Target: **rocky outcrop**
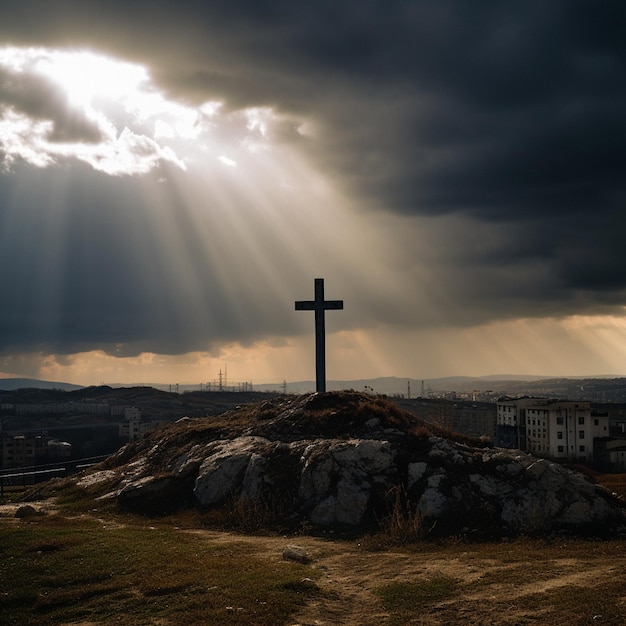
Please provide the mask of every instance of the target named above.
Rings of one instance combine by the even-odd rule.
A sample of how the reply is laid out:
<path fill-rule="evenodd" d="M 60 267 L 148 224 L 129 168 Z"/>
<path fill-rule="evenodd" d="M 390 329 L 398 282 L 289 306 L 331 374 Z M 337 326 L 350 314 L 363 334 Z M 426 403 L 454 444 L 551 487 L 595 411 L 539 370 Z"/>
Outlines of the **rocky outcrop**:
<path fill-rule="evenodd" d="M 317 528 L 355 528 L 376 523 L 389 514 L 392 499 L 401 494 L 405 514 L 419 517 L 424 526 L 442 534 L 514 535 L 520 533 L 550 533 L 564 530 L 597 534 L 611 534 L 623 531 L 626 518 L 616 499 L 581 475 L 552 462 L 517 451 L 494 448 L 479 442 L 464 441 L 430 427 L 382 399 L 363 394 L 345 392 L 281 399 L 226 414 L 219 420 L 185 420 L 114 456 L 105 468 L 83 477 L 84 485 L 108 487 L 102 498 L 114 498 L 122 507 L 155 513 L 191 503 L 206 510 L 237 503 L 266 507 L 281 524 L 305 521 Z"/>

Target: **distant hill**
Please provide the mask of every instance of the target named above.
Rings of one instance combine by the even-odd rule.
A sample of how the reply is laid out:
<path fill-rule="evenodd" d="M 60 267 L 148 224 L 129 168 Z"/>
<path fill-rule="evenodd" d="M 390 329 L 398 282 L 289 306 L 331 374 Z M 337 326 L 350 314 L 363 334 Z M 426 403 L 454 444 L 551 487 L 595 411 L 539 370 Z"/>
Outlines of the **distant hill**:
<path fill-rule="evenodd" d="M 391 377 L 381 377 L 369 379 L 341 380 L 327 380 L 327 391 L 337 391 L 351 389 L 357 391 L 370 390 L 376 393 L 391 395 L 396 394 L 407 394 L 409 385 L 412 397 L 420 395 L 423 383 L 426 392 L 433 391 L 437 392 L 454 390 L 463 391 L 470 391 L 480 386 L 484 388 L 486 383 L 501 382 L 535 382 L 550 379 L 546 376 L 498 375 L 478 377 L 463 376 L 422 379 Z M 290 393 L 305 393 L 315 391 L 315 381 L 285 382 L 286 391 Z M 254 389 L 259 391 L 268 390 L 281 391 L 283 385 L 278 383 L 254 385 Z"/>
<path fill-rule="evenodd" d="M 550 397 L 585 399 L 599 401 L 626 402 L 626 376 L 561 377 L 504 374 L 478 377 L 463 376 L 423 379 L 392 377 L 346 380 L 327 380 L 327 391 L 353 390 L 393 396 L 428 397 L 448 392 L 471 393 L 477 390 L 494 394 L 531 395 Z M 151 389 L 163 392 L 186 393 L 210 390 L 205 385 L 195 384 L 166 385 L 156 383 L 114 384 L 98 387 L 87 387 L 66 383 L 23 378 L 0 378 L 0 391 L 11 391 L 22 389 L 80 391 L 89 398 L 116 394 L 116 389 L 123 388 L 126 394 L 135 395 L 142 389 L 144 393 Z M 315 391 L 315 380 L 252 384 L 253 393 L 264 392 L 303 394 Z M 223 388 L 223 392 L 243 391 L 226 383 Z M 211 391 L 219 391 L 214 386 Z"/>
<path fill-rule="evenodd" d="M 44 381 L 35 379 L 23 378 L 5 378 L 0 380 L 0 390 L 9 391 L 20 389 L 32 388 L 41 389 L 58 389 L 66 391 L 71 391 L 84 388 L 82 386 L 61 382 Z"/>
<path fill-rule="evenodd" d="M 532 395 L 538 397 L 551 397 L 587 400 L 599 402 L 626 402 L 626 377 L 619 376 L 571 377 L 557 377 L 504 374 L 480 377 L 448 377 L 425 379 L 390 377 L 338 381 L 334 380 L 327 381 L 327 391 L 349 390 L 364 391 L 391 396 L 430 397 L 448 393 L 471 394 L 476 391 L 481 392 L 484 397 L 495 397 L 499 395 Z M 293 393 L 307 393 L 315 390 L 315 381 L 301 381 L 278 384 L 254 385 L 255 391 L 270 391 Z"/>

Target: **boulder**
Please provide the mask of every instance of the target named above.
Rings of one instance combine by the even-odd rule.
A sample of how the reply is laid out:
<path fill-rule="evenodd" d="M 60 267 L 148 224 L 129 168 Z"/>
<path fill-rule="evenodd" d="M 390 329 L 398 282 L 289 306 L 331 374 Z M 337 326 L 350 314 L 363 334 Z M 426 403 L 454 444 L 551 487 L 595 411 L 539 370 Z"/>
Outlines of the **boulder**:
<path fill-rule="evenodd" d="M 216 442 L 214 447 L 209 446 L 205 451 L 206 456 L 199 468 L 194 488 L 194 494 L 201 506 L 210 506 L 221 502 L 225 497 L 239 492 L 245 476 L 248 472 L 247 486 L 252 488 L 256 496 L 256 488 L 260 479 L 253 476 L 254 468 L 249 470 L 251 459 L 255 457 L 254 465 L 260 466 L 263 455 L 272 446 L 267 440 L 259 437 L 248 437 L 244 436 L 233 440 Z"/>
<path fill-rule="evenodd" d="M 283 550 L 282 555 L 283 559 L 288 560 L 295 561 L 300 563 L 307 564 L 311 562 L 311 558 L 305 549 L 300 546 L 289 545 Z"/>
<path fill-rule="evenodd" d="M 36 510 L 33 506 L 29 505 L 20 505 L 16 510 L 14 516 L 21 519 L 28 518 L 42 514 Z"/>
<path fill-rule="evenodd" d="M 132 511 L 153 515 L 160 515 L 172 512 L 188 501 L 188 491 L 183 480 L 173 475 L 149 475 L 127 483 L 117 493 L 117 501 L 121 508 Z"/>
<path fill-rule="evenodd" d="M 367 511 L 373 486 L 377 486 L 384 491 L 390 488 L 393 482 L 391 478 L 397 470 L 395 463 L 396 452 L 390 442 L 382 440 L 351 440 L 345 441 L 319 441 L 309 444 L 302 455 L 302 470 L 300 479 L 299 496 L 305 507 L 309 504 L 311 522 L 318 526 L 349 525 L 355 526 L 361 523 Z"/>

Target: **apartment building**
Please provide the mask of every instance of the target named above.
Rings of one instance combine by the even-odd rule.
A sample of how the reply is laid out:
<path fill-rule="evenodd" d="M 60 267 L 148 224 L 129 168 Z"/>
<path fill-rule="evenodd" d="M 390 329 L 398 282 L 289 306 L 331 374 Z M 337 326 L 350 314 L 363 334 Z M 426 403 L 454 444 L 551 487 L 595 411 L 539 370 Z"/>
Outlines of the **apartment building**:
<path fill-rule="evenodd" d="M 590 464 L 594 462 L 594 440 L 609 437 L 609 416 L 593 416 L 590 402 L 578 401 L 559 401 L 531 398 L 522 399 L 502 400 L 497 403 L 496 418 L 496 444 L 504 447 L 517 448 L 542 456 Z"/>
<path fill-rule="evenodd" d="M 46 463 L 52 463 L 69 459 L 72 454 L 72 447 L 70 443 L 57 440 L 47 436 L 37 435 L 16 435 L 2 434 L 0 438 L 1 444 L 1 452 L 0 465 L 3 469 L 28 467 Z"/>
<path fill-rule="evenodd" d="M 145 434 L 154 430 L 164 422 L 156 421 L 144 421 L 142 417 L 142 410 L 134 407 L 127 407 L 124 413 L 126 422 L 119 425 L 118 433 L 121 438 L 130 442 L 138 440 Z"/>

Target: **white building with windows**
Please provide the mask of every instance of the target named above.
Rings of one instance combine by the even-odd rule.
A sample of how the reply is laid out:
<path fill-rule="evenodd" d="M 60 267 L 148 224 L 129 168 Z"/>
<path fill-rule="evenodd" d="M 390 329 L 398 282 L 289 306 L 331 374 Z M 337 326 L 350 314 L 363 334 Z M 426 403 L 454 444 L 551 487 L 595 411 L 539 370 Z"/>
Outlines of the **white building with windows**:
<path fill-rule="evenodd" d="M 518 448 L 540 456 L 580 462 L 590 464 L 594 459 L 594 439 L 609 437 L 609 420 L 607 416 L 601 417 L 593 416 L 590 403 L 582 401 L 558 401 L 543 399 L 524 398 L 513 400 L 505 400 L 497 403 L 496 427 L 496 440 L 499 446 Z"/>
<path fill-rule="evenodd" d="M 142 418 L 142 410 L 135 407 L 127 407 L 124 412 L 126 422 L 119 425 L 118 433 L 120 437 L 131 442 L 139 439 L 145 434 L 154 430 L 164 422 L 152 421 L 144 421 Z"/>
<path fill-rule="evenodd" d="M 132 442 L 137 440 L 144 434 L 150 430 L 150 424 L 142 421 L 142 415 L 141 410 L 135 407 L 127 407 L 124 412 L 126 422 L 119 426 L 119 433 L 120 437 Z"/>

